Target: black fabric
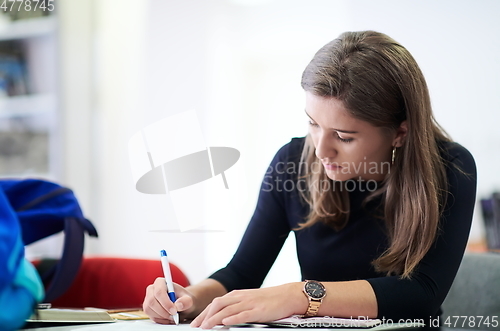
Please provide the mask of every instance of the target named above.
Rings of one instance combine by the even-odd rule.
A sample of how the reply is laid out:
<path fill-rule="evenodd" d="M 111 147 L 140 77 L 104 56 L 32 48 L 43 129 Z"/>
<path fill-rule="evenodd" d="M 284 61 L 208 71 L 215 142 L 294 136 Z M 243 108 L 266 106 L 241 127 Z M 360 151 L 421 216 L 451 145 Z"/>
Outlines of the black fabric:
<path fill-rule="evenodd" d="M 43 279 L 45 285 L 48 280 L 50 283 L 45 294 L 44 302 L 52 302 L 67 291 L 76 277 L 80 267 L 83 256 L 85 233 L 84 228 L 77 218 L 71 217 L 67 217 L 65 220 L 65 226 L 64 230 L 65 236 L 63 252 L 60 262 L 57 264 L 52 277 Z"/>
<path fill-rule="evenodd" d="M 20 212 L 28 210 L 43 202 L 51 199 L 61 194 L 66 193 L 72 193 L 72 192 L 69 188 L 63 187 L 59 187 L 46 194 L 42 195 L 37 198 L 18 208 L 16 208 L 16 212 Z"/>
<path fill-rule="evenodd" d="M 476 167 L 472 156 L 466 149 L 457 143 L 441 142 L 442 154 L 447 164 L 447 176 L 450 185 L 446 209 L 440 223 L 440 233 L 433 247 L 424 258 L 410 280 L 401 280 L 398 276 L 390 277 L 376 272 L 371 263 L 376 258 L 387 248 L 388 242 L 383 219 L 374 217 L 374 212 L 381 201 L 372 201 L 363 208 L 360 203 L 370 192 L 366 186 L 359 185 L 349 193 L 351 214 L 347 224 L 340 232 L 321 223 L 299 231 L 295 231 L 298 258 L 303 279 L 323 281 L 367 280 L 373 288 L 377 298 L 379 318 L 398 320 L 423 318 L 426 322 L 440 314 L 440 305 L 445 298 L 458 269 L 466 246 L 471 224 L 476 192 Z M 263 180 L 256 208 L 235 255 L 226 267 L 212 274 L 210 278 L 217 280 L 229 290 L 260 287 L 291 230 L 303 221 L 310 208 L 299 198 L 297 174 L 304 138 L 294 138 L 281 148 L 274 157 Z M 456 169 L 453 164 L 458 165 L 468 176 Z"/>

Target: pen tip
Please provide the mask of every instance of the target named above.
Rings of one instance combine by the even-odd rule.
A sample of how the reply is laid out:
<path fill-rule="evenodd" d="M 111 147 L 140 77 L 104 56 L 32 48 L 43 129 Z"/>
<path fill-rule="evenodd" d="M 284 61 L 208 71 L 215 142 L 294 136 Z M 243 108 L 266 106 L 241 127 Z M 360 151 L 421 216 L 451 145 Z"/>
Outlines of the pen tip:
<path fill-rule="evenodd" d="M 180 315 L 177 314 L 173 315 L 173 318 L 176 325 L 180 324 L 179 323 L 179 316 Z"/>
<path fill-rule="evenodd" d="M 167 256 L 167 254 L 165 250 L 161 250 L 161 254 L 162 258 L 163 256 Z"/>

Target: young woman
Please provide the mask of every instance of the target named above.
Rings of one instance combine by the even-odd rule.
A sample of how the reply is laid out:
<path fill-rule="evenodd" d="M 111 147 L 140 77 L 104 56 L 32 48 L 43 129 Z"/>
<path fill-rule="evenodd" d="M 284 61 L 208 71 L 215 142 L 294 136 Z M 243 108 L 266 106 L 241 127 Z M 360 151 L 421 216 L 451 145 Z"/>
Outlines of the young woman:
<path fill-rule="evenodd" d="M 305 111 L 310 120 L 310 131 L 306 137 L 293 139 L 279 150 L 270 165 L 262 184 L 256 209 L 237 251 L 228 265 L 197 285 L 184 288 L 177 286 L 175 290 L 179 298 L 174 306 L 168 298 L 164 280 L 160 278 L 148 287 L 143 307 L 146 313 L 157 323 L 172 323 L 171 315 L 178 311 L 182 318 L 193 319 L 191 326 L 207 329 L 219 324 L 229 325 L 247 322 L 264 322 L 286 317 L 294 314 L 343 317 L 359 316 L 397 321 L 401 319 L 418 319 L 426 322 L 440 315 L 440 307 L 452 283 L 464 253 L 471 224 L 476 192 L 476 168 L 471 154 L 463 147 L 452 141 L 434 120 L 426 82 L 415 60 L 405 48 L 384 34 L 370 31 L 344 33 L 318 51 L 303 73 L 302 83 L 306 96 Z M 259 288 L 291 230 L 295 235 L 303 282 L 290 283 L 268 288 Z"/>

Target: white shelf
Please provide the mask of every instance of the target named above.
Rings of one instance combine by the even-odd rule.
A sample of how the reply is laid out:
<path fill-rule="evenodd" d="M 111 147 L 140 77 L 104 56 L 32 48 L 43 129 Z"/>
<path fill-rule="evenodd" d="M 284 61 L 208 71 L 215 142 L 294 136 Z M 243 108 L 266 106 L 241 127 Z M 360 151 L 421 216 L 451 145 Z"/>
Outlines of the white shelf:
<path fill-rule="evenodd" d="M 4 47 L 7 53 L 10 48 L 22 54 L 26 71 L 26 86 L 30 87 L 32 94 L 9 97 L 5 96 L 0 96 L 0 128 L 4 134 L 25 144 L 27 151 L 19 147 L 19 153 L 3 155 L 1 160 L 3 172 L 0 176 L 17 177 L 21 176 L 58 178 L 60 169 L 59 135 L 58 120 L 58 100 L 57 79 L 58 65 L 57 61 L 58 47 L 57 42 L 59 23 L 55 15 L 11 21 L 5 15 L 0 12 L 0 41 L 5 43 Z M 14 45 L 9 45 L 12 40 Z"/>
<path fill-rule="evenodd" d="M 47 17 L 42 17 L 15 21 L 4 25 L 0 25 L 0 41 L 34 38 L 37 37 L 48 35 L 56 31 L 57 26 L 57 22 L 55 16 L 45 16 Z"/>
<path fill-rule="evenodd" d="M 54 180 L 53 175 L 54 174 L 44 172 L 42 173 L 32 172 L 31 173 L 29 169 L 22 173 L 6 174 L 2 174 L 0 175 L 1 179 L 19 179 L 28 178 L 45 179 Z"/>
<path fill-rule="evenodd" d="M 56 97 L 52 94 L 36 94 L 34 95 L 26 95 L 0 98 L 0 118 L 3 118 L 15 116 L 29 116 L 38 114 L 55 112 L 57 106 L 56 103 Z"/>

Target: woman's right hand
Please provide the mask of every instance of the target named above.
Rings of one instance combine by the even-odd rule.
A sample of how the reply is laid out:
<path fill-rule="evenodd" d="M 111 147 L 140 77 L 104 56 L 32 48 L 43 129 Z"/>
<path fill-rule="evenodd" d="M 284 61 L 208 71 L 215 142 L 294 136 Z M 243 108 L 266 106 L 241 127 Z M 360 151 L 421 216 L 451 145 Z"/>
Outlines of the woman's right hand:
<path fill-rule="evenodd" d="M 177 299 L 175 304 L 169 299 L 166 283 L 164 278 L 157 278 L 154 283 L 148 286 L 146 290 L 146 295 L 143 304 L 143 310 L 154 322 L 162 324 L 175 324 L 172 315 L 178 312 L 180 320 L 181 321 L 187 318 L 194 310 L 194 298 L 192 294 L 183 287 L 175 283 L 174 284 L 174 289 Z"/>

